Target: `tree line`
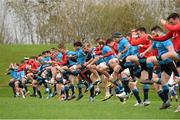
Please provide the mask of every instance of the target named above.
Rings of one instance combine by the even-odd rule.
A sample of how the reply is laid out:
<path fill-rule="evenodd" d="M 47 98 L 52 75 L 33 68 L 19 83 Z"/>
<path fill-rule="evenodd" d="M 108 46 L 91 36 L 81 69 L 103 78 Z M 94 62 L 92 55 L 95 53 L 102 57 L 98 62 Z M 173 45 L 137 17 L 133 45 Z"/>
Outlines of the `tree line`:
<path fill-rule="evenodd" d="M 80 40 L 84 42 L 89 41 L 93 41 L 95 38 L 103 36 L 104 37 L 109 37 L 112 32 L 118 31 L 122 32 L 124 35 L 131 29 L 143 26 L 149 29 L 153 26 L 159 24 L 160 18 L 166 18 L 169 13 L 174 12 L 180 12 L 180 2 L 177 0 L 8 0 L 4 2 L 4 11 L 0 18 L 0 43 L 3 44 L 41 44 L 65 42 L 71 42 L 76 40 Z M 11 19 L 15 24 L 9 26 L 6 23 L 7 19 Z M 8 14 L 11 15 L 9 18 Z"/>

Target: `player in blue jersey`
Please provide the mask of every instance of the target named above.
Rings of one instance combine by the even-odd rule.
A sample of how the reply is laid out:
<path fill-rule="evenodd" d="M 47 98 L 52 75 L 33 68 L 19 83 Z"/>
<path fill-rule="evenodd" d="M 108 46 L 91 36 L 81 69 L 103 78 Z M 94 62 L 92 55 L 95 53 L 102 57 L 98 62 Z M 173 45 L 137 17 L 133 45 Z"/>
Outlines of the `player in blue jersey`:
<path fill-rule="evenodd" d="M 167 40 L 163 42 L 160 42 L 154 41 L 152 45 L 144 52 L 139 55 L 143 56 L 146 53 L 152 50 L 153 49 L 157 49 L 158 51 L 158 56 L 152 56 L 148 58 L 147 59 L 147 65 L 149 76 L 149 78 L 148 79 L 152 81 L 153 80 L 152 78 L 153 74 L 154 66 L 155 65 L 159 64 L 161 67 L 161 79 L 157 79 L 161 84 L 162 85 L 162 89 L 157 89 L 158 94 L 162 100 L 163 102 L 162 107 L 161 105 L 160 109 L 165 109 L 171 106 L 169 100 L 168 96 L 169 90 L 168 82 L 171 75 L 173 71 L 171 68 L 171 66 L 166 66 L 167 61 L 169 63 L 173 62 L 172 61 L 172 59 L 166 59 L 166 61 L 162 60 L 161 57 L 162 55 L 167 53 L 170 52 L 174 52 L 173 44 L 172 44 L 171 40 Z M 153 35 L 159 36 L 163 36 L 163 34 L 162 29 L 158 26 L 156 26 L 151 29 Z"/>
<path fill-rule="evenodd" d="M 14 64 L 11 63 L 8 69 L 8 70 L 7 74 L 11 76 L 11 78 L 9 82 L 9 86 L 12 87 L 13 93 L 15 98 L 16 96 L 15 83 L 18 79 L 18 73 L 17 75 L 18 67 L 16 63 Z"/>

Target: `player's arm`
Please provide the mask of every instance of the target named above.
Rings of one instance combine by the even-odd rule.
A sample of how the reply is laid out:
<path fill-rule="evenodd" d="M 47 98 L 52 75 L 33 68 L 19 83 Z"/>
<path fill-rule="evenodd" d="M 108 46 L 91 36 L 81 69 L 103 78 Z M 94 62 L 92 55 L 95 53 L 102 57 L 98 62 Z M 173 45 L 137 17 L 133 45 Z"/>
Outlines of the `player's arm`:
<path fill-rule="evenodd" d="M 108 52 L 102 56 L 104 58 L 109 56 L 114 55 L 114 50 L 113 52 L 112 50 Z"/>
<path fill-rule="evenodd" d="M 128 51 L 130 45 L 128 44 L 127 44 L 124 50 L 120 52 L 122 54 Z"/>
<path fill-rule="evenodd" d="M 151 52 L 153 48 L 153 45 L 152 45 L 148 47 L 144 52 L 139 55 L 142 57 L 144 57 L 146 53 Z"/>
<path fill-rule="evenodd" d="M 131 45 L 133 46 L 137 46 L 144 43 L 146 40 L 146 36 L 142 36 L 144 37 L 141 37 L 137 39 L 131 39 Z"/>
<path fill-rule="evenodd" d="M 171 38 L 172 38 L 173 35 L 172 32 L 168 32 L 165 36 L 155 37 L 151 38 L 154 39 L 156 41 L 165 41 Z"/>
<path fill-rule="evenodd" d="M 172 25 L 165 23 L 164 26 L 167 30 L 172 31 L 180 31 L 180 24 L 174 25 Z"/>

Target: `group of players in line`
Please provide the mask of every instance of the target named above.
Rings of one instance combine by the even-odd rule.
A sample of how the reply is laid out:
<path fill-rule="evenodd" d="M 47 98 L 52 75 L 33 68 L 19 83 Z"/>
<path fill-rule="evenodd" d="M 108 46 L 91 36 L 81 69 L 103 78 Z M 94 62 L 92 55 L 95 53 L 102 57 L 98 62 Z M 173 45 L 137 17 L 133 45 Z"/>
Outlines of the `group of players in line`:
<path fill-rule="evenodd" d="M 99 86 L 103 81 L 105 89 L 105 96 L 103 101 L 110 99 L 114 95 L 119 98 L 121 102 L 125 102 L 132 93 L 138 102 L 134 106 L 146 106 L 150 104 L 148 96 L 150 85 L 153 85 L 155 90 L 162 101 L 161 109 L 166 109 L 170 107 L 169 90 L 178 85 L 180 91 L 180 79 L 179 75 L 180 69 L 179 57 L 180 41 L 180 17 L 178 13 L 173 13 L 168 16 L 167 21 L 162 19 L 161 22 L 164 27 L 168 32 L 165 34 L 160 26 L 154 26 L 151 30 L 151 34 L 147 34 L 144 27 L 133 29 L 125 36 L 118 32 L 113 33 L 111 38 L 105 39 L 102 37 L 95 39 L 95 48 L 89 43 L 82 43 L 79 41 L 74 42 L 74 51 L 69 50 L 63 43 L 59 44 L 57 49 L 53 47 L 51 50 L 43 51 L 41 55 L 29 58 L 25 57 L 24 60 L 19 63 L 11 64 L 8 71 L 12 78 L 9 83 L 12 88 L 15 97 L 20 95 L 24 98 L 29 93 L 28 88 L 29 82 L 32 87 L 34 92 L 29 96 L 42 98 L 41 87 L 44 86 L 49 98 L 59 94 L 59 99 L 64 101 L 73 99 L 80 100 L 83 96 L 82 88 L 86 88 L 84 92 L 90 91 L 89 101 L 93 102 L 96 95 L 100 94 L 100 88 Z M 144 99 L 141 100 L 137 86 L 138 81 L 143 84 Z M 177 100 L 176 90 L 172 90 Z M 78 95 L 74 94 L 77 87 Z M 179 105 L 176 112 L 180 111 Z"/>

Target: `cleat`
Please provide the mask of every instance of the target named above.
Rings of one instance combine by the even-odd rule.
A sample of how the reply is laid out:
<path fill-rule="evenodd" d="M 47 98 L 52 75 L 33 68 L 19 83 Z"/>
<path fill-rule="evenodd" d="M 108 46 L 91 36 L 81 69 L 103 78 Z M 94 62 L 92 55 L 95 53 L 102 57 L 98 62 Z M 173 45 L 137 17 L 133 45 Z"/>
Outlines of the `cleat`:
<path fill-rule="evenodd" d="M 57 95 L 57 92 L 53 93 L 53 94 L 52 98 L 53 97 Z"/>
<path fill-rule="evenodd" d="M 52 93 L 48 95 L 47 99 L 48 99 L 52 98 L 53 94 Z"/>
<path fill-rule="evenodd" d="M 146 106 L 150 105 L 151 102 L 149 100 L 145 100 L 143 103 L 145 107 Z"/>
<path fill-rule="evenodd" d="M 126 102 L 125 98 L 119 98 L 120 102 L 122 102 L 122 104 L 125 104 Z"/>
<path fill-rule="evenodd" d="M 164 102 L 160 108 L 162 111 L 162 109 L 166 109 L 170 107 L 171 105 L 169 101 L 168 100 L 165 104 Z"/>
<path fill-rule="evenodd" d="M 136 102 L 138 103 L 134 104 L 135 107 L 139 106 L 143 106 L 143 103 L 140 103 Z"/>
<path fill-rule="evenodd" d="M 30 93 L 30 91 L 27 91 L 25 94 L 25 96 L 28 96 Z"/>
<path fill-rule="evenodd" d="M 76 101 L 80 100 L 83 96 L 81 93 L 80 96 L 79 94 L 77 98 Z"/>
<path fill-rule="evenodd" d="M 36 97 L 38 95 L 32 94 L 31 93 L 30 97 Z"/>
<path fill-rule="evenodd" d="M 104 99 L 101 100 L 104 101 L 105 101 L 109 99 L 114 95 L 110 94 L 108 96 L 107 94 L 104 98 Z"/>
<path fill-rule="evenodd" d="M 68 98 L 68 100 L 72 100 L 72 99 L 76 98 L 75 94 L 72 95 L 72 96 Z"/>
<path fill-rule="evenodd" d="M 94 102 L 95 100 L 95 98 L 93 97 L 89 97 L 89 102 Z"/>
<path fill-rule="evenodd" d="M 95 96 L 99 95 L 101 92 L 102 91 L 95 91 Z"/>
<path fill-rule="evenodd" d="M 25 97 L 26 96 L 22 95 L 22 98 L 25 99 Z"/>
<path fill-rule="evenodd" d="M 173 112 L 180 112 L 180 105 L 178 105 L 177 109 Z"/>
<path fill-rule="evenodd" d="M 49 88 L 46 88 L 44 94 L 47 94 L 49 92 Z"/>
<path fill-rule="evenodd" d="M 65 95 L 63 93 L 59 98 L 60 101 L 64 101 L 65 99 Z"/>
<path fill-rule="evenodd" d="M 165 109 L 165 103 L 163 103 L 160 108 L 160 110 Z"/>
<path fill-rule="evenodd" d="M 127 96 L 125 92 L 123 91 L 122 93 L 118 94 L 116 94 L 117 97 L 122 98 L 126 98 Z"/>
<path fill-rule="evenodd" d="M 93 85 L 97 85 L 101 83 L 101 81 L 100 80 L 96 80 L 93 84 Z"/>

